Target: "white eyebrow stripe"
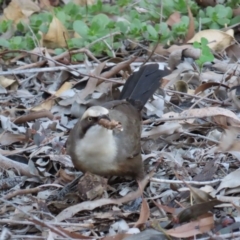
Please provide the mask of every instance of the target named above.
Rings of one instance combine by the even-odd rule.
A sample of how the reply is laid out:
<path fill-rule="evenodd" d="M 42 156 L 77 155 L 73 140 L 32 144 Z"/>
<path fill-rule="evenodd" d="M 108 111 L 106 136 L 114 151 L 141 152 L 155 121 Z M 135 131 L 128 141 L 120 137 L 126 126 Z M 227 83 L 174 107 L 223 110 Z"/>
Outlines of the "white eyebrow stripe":
<path fill-rule="evenodd" d="M 89 108 L 84 112 L 84 113 L 81 119 L 84 119 L 88 117 L 98 117 L 103 115 L 107 115 L 109 114 L 109 110 L 106 108 L 99 106 L 93 106 Z"/>

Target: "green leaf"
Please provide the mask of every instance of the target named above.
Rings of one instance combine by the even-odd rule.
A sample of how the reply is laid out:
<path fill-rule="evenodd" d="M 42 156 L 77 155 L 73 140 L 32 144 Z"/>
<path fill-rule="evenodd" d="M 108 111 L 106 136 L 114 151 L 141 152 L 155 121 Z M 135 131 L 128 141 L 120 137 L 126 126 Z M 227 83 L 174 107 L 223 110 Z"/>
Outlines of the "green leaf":
<path fill-rule="evenodd" d="M 223 18 L 221 18 L 217 20 L 217 23 L 222 26 L 228 25 L 230 22 L 230 20 L 225 18 L 221 19 Z"/>
<path fill-rule="evenodd" d="M 151 37 L 152 36 L 154 38 L 158 38 L 158 34 L 155 29 L 152 25 L 147 25 L 147 30 Z"/>
<path fill-rule="evenodd" d="M 203 18 L 205 18 L 205 12 L 202 10 L 200 10 L 198 14 L 198 17 Z"/>
<path fill-rule="evenodd" d="M 104 26 L 107 26 L 110 21 L 110 20 L 107 15 L 100 13 L 102 14 L 99 14 L 93 17 L 93 18 L 91 22 L 92 24 L 94 23 L 98 24 L 98 26 L 102 29 L 106 27 Z"/>
<path fill-rule="evenodd" d="M 88 34 L 89 29 L 85 22 L 84 22 L 80 20 L 76 20 L 75 22 L 74 20 L 73 26 L 73 30 L 78 33 L 81 37 L 86 38 Z"/>
<path fill-rule="evenodd" d="M 132 31 L 133 30 L 135 29 L 140 30 L 141 28 L 141 21 L 138 19 L 134 19 L 131 23 L 130 27 Z"/>
<path fill-rule="evenodd" d="M 201 44 L 200 43 L 195 41 L 193 44 L 193 47 L 199 49 L 201 49 Z"/>
<path fill-rule="evenodd" d="M 159 32 L 162 36 L 163 35 L 167 32 L 169 32 L 169 29 L 167 23 L 163 22 L 162 22 L 159 27 Z"/>
<path fill-rule="evenodd" d="M 14 44 L 16 45 L 20 45 L 22 42 L 23 38 L 19 36 L 18 36 L 16 37 L 15 37 L 11 39 Z"/>
<path fill-rule="evenodd" d="M 208 43 L 208 40 L 206 38 L 202 37 L 201 40 L 201 45 L 204 46 L 205 44 L 205 47 Z"/>
<path fill-rule="evenodd" d="M 40 31 L 46 34 L 48 32 L 49 26 L 45 24 L 42 24 L 39 28 Z"/>
<path fill-rule="evenodd" d="M 84 46 L 84 40 L 80 38 L 81 39 L 77 38 L 73 38 L 69 40 L 68 41 L 68 47 L 71 48 L 80 48 Z"/>
<path fill-rule="evenodd" d="M 206 24 L 211 22 L 212 21 L 211 18 L 202 18 L 201 21 L 202 24 Z"/>
<path fill-rule="evenodd" d="M 124 21 L 118 21 L 120 22 L 116 22 L 116 26 L 120 28 L 118 29 L 123 33 L 127 33 L 128 29 L 129 31 L 130 24 Z"/>
<path fill-rule="evenodd" d="M 56 48 L 54 51 L 54 52 L 56 55 L 60 55 L 61 53 L 65 52 L 65 50 L 61 48 Z"/>
<path fill-rule="evenodd" d="M 24 32 L 24 26 L 22 22 L 20 21 L 17 25 L 17 30 L 21 32 Z"/>
<path fill-rule="evenodd" d="M 215 11 L 213 7 L 209 6 L 206 8 L 206 15 L 210 17 L 212 17 L 212 15 L 213 15 Z"/>
<path fill-rule="evenodd" d="M 35 43 L 32 37 L 30 36 L 25 36 L 27 37 L 23 38 L 23 45 L 24 49 L 29 50 L 33 49 L 35 47 Z"/>
<path fill-rule="evenodd" d="M 0 38 L 0 46 L 7 48 L 9 48 L 9 43 L 6 39 L 2 38 Z"/>
<path fill-rule="evenodd" d="M 232 19 L 231 20 L 229 25 L 233 25 L 239 23 L 240 21 L 240 15 L 237 16 Z"/>
<path fill-rule="evenodd" d="M 220 26 L 216 23 L 214 22 L 210 24 L 209 28 L 212 29 L 220 29 Z"/>
<path fill-rule="evenodd" d="M 66 12 L 61 11 L 56 14 L 56 15 L 59 20 L 65 25 L 68 18 L 68 16 L 64 13 Z"/>
<path fill-rule="evenodd" d="M 233 12 L 232 8 L 228 7 L 226 9 L 227 13 L 226 17 L 229 19 L 231 19 L 233 16 Z"/>

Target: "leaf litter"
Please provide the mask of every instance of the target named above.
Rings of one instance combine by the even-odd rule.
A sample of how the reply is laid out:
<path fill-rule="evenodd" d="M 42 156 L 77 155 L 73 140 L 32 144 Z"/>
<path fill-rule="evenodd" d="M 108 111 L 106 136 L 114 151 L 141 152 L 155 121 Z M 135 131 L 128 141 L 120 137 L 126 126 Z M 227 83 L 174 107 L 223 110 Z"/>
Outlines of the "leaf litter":
<path fill-rule="evenodd" d="M 0 218 L 1 239 L 79 239 L 150 239 L 155 237 L 162 239 L 195 237 L 199 239 L 213 239 L 219 237 L 231 239 L 240 237 L 239 210 L 240 191 L 239 180 L 240 141 L 239 98 L 239 67 L 235 61 L 239 54 L 239 46 L 234 41 L 233 31 L 206 30 L 194 33 L 192 13 L 188 7 L 190 22 L 185 42 L 192 43 L 204 37 L 209 40 L 211 50 L 216 54 L 213 62 L 204 66 L 200 73 L 192 63 L 201 55 L 200 51 L 189 44 L 180 46 L 172 45 L 167 50 L 158 45 L 152 55 L 141 54 L 141 58 L 153 62 L 160 53 L 168 58 L 168 62 L 159 62 L 161 66 L 168 64 L 173 71 L 161 81 L 161 88 L 146 105 L 143 112 L 142 145 L 142 154 L 147 174 L 142 183 L 144 189 L 143 198 L 135 182 L 127 179 L 113 177 L 108 179 L 88 174 L 82 175 L 74 169 L 70 157 L 66 155 L 65 144 L 69 131 L 88 106 L 117 98 L 122 86 L 129 75 L 139 67 L 139 55 L 131 56 L 125 49 L 125 58 L 116 57 L 106 60 L 97 59 L 88 48 L 71 51 L 85 53 L 85 62 L 78 67 L 68 64 L 57 65 L 63 62 L 70 62 L 69 51 L 55 57 L 51 51 L 40 47 L 28 52 L 21 52 L 18 58 L 11 58 L 13 65 L 8 67 L 7 72 L 0 71 L 1 130 L 0 135 L 0 163 L 1 169 L 0 194 Z M 50 48 L 64 46 L 69 37 L 60 21 L 55 17 L 50 26 L 51 31 L 44 36 L 44 46 Z M 31 1 L 22 5 L 16 0 L 4 11 L 5 15 L 11 14 L 12 8 L 17 9 L 14 21 L 21 18 L 26 20 L 28 16 L 40 10 L 39 6 Z M 176 11 L 168 20 L 169 25 L 179 22 L 181 17 Z M 223 60 L 220 56 L 224 51 L 227 60 Z M 149 11 L 145 9 L 136 7 L 137 11 Z M 40 60 L 37 54 L 42 54 L 44 60 Z M 24 72 L 15 73 L 23 68 Z M 64 39 L 62 32 L 66 33 Z"/>

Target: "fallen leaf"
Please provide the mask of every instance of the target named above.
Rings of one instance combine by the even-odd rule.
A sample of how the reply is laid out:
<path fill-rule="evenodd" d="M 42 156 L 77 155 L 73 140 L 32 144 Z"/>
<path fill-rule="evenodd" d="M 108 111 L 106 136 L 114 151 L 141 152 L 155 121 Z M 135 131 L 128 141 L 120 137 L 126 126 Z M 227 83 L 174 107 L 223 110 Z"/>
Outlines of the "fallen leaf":
<path fill-rule="evenodd" d="M 140 215 L 138 220 L 134 225 L 134 227 L 138 227 L 143 224 L 145 224 L 150 216 L 150 210 L 146 199 L 144 197 L 142 200 L 141 210 L 140 211 Z"/>
<path fill-rule="evenodd" d="M 66 29 L 63 25 L 59 19 L 54 16 L 51 23 L 50 23 L 48 33 L 43 35 L 43 42 L 44 46 L 53 48 L 62 47 L 66 47 L 67 42 L 66 42 L 69 38 L 68 33 Z"/>
<path fill-rule="evenodd" d="M 173 237 L 182 238 L 186 238 L 191 237 L 210 231 L 214 226 L 214 222 L 213 215 L 211 214 L 204 214 L 203 217 L 198 220 L 182 225 L 173 229 L 167 230 L 166 233 L 167 234 Z"/>
<path fill-rule="evenodd" d="M 39 6 L 32 1 L 30 0 L 12 0 L 8 6 L 4 9 L 4 17 L 8 20 L 13 20 L 15 24 L 16 24 L 23 19 L 26 19 L 36 12 L 39 12 L 40 10 Z"/>
<path fill-rule="evenodd" d="M 174 23 L 179 23 L 181 20 L 181 13 L 176 11 L 172 13 L 169 17 L 166 22 L 168 25 L 172 27 L 172 25 L 176 24 Z"/>
<path fill-rule="evenodd" d="M 188 41 L 188 43 L 201 42 L 201 38 L 206 38 L 208 41 L 208 46 L 214 51 L 218 52 L 222 52 L 229 46 L 234 42 L 234 37 L 233 35 L 234 33 L 232 29 L 229 30 L 231 31 L 225 32 L 219 30 L 209 29 L 208 30 L 204 30 L 197 33 L 196 33 L 194 37 Z"/>
<path fill-rule="evenodd" d="M 216 192 L 218 192 L 223 189 L 228 188 L 235 188 L 240 186 L 240 169 L 238 169 L 234 171 L 225 176 L 222 180 L 221 183 L 217 189 Z"/>

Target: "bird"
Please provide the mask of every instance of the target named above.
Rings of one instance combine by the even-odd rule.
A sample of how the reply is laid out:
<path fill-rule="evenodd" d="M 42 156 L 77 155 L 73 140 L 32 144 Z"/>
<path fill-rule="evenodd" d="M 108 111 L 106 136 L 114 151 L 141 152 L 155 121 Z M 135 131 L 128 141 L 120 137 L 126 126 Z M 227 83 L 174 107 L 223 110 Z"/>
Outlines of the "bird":
<path fill-rule="evenodd" d="M 141 112 L 145 104 L 154 93 L 160 86 L 160 80 L 167 75 L 170 74 L 170 70 L 165 66 L 163 67 L 157 63 L 151 63 L 139 68 L 139 70 L 134 72 L 127 80 L 120 94 L 119 99 L 110 101 L 97 106 L 91 106 L 84 112 L 70 132 L 66 144 L 66 148 L 67 154 L 71 157 L 74 167 L 83 173 L 88 172 L 102 176 L 110 176 L 129 177 L 133 178 L 137 181 L 141 181 L 145 176 L 141 153 L 141 139 L 142 117 Z"/>

